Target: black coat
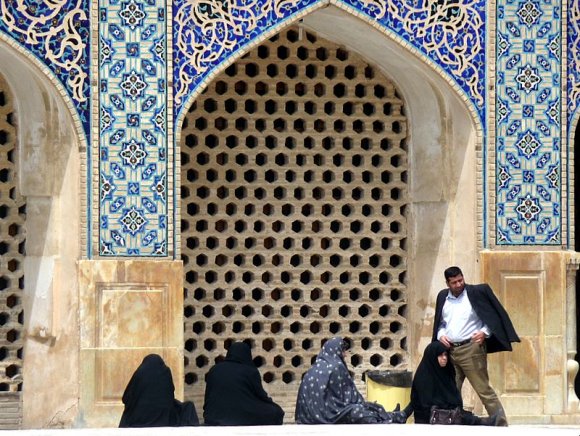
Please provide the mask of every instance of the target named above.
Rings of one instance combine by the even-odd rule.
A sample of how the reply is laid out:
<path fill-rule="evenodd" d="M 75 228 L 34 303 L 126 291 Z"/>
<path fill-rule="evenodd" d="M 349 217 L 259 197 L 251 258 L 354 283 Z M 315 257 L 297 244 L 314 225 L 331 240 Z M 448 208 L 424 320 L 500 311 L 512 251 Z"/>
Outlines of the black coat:
<path fill-rule="evenodd" d="M 199 423 L 193 402 L 180 402 L 174 398 L 174 386 L 170 369 L 159 355 L 151 354 L 144 358 L 141 364 L 132 376 L 124 392 L 122 400 L 125 405 L 119 427 L 155 427 L 178 426 L 193 426 Z"/>
<path fill-rule="evenodd" d="M 490 286 L 486 284 L 480 284 L 478 285 L 465 285 L 468 297 L 473 309 L 481 320 L 489 327 L 491 334 L 486 340 L 487 353 L 512 350 L 511 342 L 521 342 L 506 311 L 501 304 L 493 292 Z M 439 292 L 436 302 L 435 315 L 433 330 L 433 341 L 437 341 L 437 333 L 442 320 L 442 311 L 449 289 L 444 289 Z"/>
<path fill-rule="evenodd" d="M 242 342 L 235 342 L 229 347 L 225 360 L 213 366 L 207 374 L 204 407 L 204 420 L 206 425 L 219 426 L 244 426 L 267 425 L 279 425 L 283 423 L 284 411 L 268 395 L 263 388 L 259 372 L 252 359 L 250 347 Z"/>

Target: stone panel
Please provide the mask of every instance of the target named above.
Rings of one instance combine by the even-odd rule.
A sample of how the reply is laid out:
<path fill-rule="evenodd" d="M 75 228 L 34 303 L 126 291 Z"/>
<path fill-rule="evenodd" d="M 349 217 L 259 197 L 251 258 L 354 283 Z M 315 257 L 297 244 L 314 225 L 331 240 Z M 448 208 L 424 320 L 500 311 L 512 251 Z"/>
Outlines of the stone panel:
<path fill-rule="evenodd" d="M 516 273 L 515 275 L 507 274 L 503 276 L 503 284 L 502 289 L 505 293 L 504 306 L 511 315 L 511 318 L 520 336 L 539 336 L 541 327 L 541 296 L 543 293 L 541 277 L 536 274 L 525 275 Z"/>
<path fill-rule="evenodd" d="M 566 379 L 567 352 L 565 339 L 568 328 L 565 313 L 566 266 L 569 253 L 563 252 L 491 252 L 487 251 L 482 253 L 482 276 L 492 287 L 508 312 L 522 341 L 515 344 L 511 353 L 499 353 L 490 356 L 490 377 L 510 416 L 515 416 L 517 421 L 530 419 L 534 422 L 551 421 L 550 416 L 566 413 L 564 401 L 567 396 Z"/>
<path fill-rule="evenodd" d="M 520 336 L 521 342 L 514 350 L 507 361 L 504 373 L 505 377 L 504 383 L 507 392 L 511 393 L 518 392 L 539 392 L 540 388 L 540 350 L 538 338 L 532 338 Z"/>
<path fill-rule="evenodd" d="M 166 298 L 168 294 L 168 287 L 156 287 L 149 289 L 145 286 L 141 287 L 121 284 L 108 284 L 101 289 L 97 290 L 99 300 L 96 304 L 99 309 L 99 318 L 97 322 L 100 327 L 98 347 L 104 348 L 117 347 L 133 348 L 138 347 L 163 347 L 165 326 L 164 311 L 159 309 L 167 306 Z M 147 332 L 146 337 L 141 333 Z M 138 312 L 140 316 L 134 316 Z"/>
<path fill-rule="evenodd" d="M 80 284 L 81 304 L 80 308 L 81 340 L 81 418 L 86 426 L 116 426 L 123 408 L 120 398 L 132 374 L 146 355 L 153 353 L 161 355 L 172 370 L 177 397 L 182 398 L 183 384 L 183 332 L 182 323 L 183 303 L 181 262 L 159 261 L 81 261 L 80 266 Z"/>
<path fill-rule="evenodd" d="M 542 275 L 534 271 L 528 273 L 514 272 L 502 272 L 502 286 L 499 291 L 503 299 L 504 306 L 508 312 L 522 342 L 515 347 L 509 359 L 505 359 L 506 368 L 503 372 L 506 392 L 538 392 L 540 388 L 540 366 L 539 357 L 540 351 L 541 315 L 541 306 L 543 291 L 543 284 Z"/>

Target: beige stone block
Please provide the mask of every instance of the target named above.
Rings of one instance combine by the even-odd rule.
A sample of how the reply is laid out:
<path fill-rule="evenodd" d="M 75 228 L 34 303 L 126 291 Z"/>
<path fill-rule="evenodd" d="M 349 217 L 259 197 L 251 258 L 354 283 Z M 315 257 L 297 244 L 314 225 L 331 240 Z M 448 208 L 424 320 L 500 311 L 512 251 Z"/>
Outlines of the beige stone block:
<path fill-rule="evenodd" d="M 543 289 L 542 277 L 538 273 L 522 274 L 502 273 L 503 279 L 499 292 L 505 308 L 510 315 L 513 325 L 520 336 L 535 336 L 539 335 L 541 327 L 541 308 Z"/>
<path fill-rule="evenodd" d="M 566 313 L 565 312 L 566 284 L 566 252 L 547 252 L 542 254 L 544 259 L 545 300 L 544 303 L 544 324 L 543 326 L 545 335 L 562 335 L 565 328 Z"/>
<path fill-rule="evenodd" d="M 567 286 L 566 267 L 569 254 L 565 252 L 486 252 L 481 253 L 483 278 L 492 286 L 509 313 L 522 342 L 514 345 L 514 351 L 490 358 L 490 377 L 500 392 L 508 413 L 519 417 L 526 416 L 533 416 L 534 422 L 550 421 L 550 415 L 564 414 L 567 391 L 566 381 L 567 377 L 566 371 L 567 351 L 566 338 L 572 327 L 567 325 L 566 296 Z"/>
<path fill-rule="evenodd" d="M 566 378 L 562 375 L 552 375 L 546 376 L 544 380 L 545 386 L 545 402 L 544 413 L 549 414 L 560 414 L 564 412 L 566 391 L 565 382 Z"/>
<path fill-rule="evenodd" d="M 153 287 L 134 285 L 110 284 L 97 289 L 97 304 L 99 315 L 97 322 L 99 326 L 98 341 L 97 346 L 101 348 L 120 347 L 163 347 L 165 338 L 163 332 L 166 326 L 165 314 L 162 308 L 167 305 L 168 290 L 166 286 L 153 286 Z"/>
<path fill-rule="evenodd" d="M 531 395 L 517 395 L 501 396 L 501 402 L 505 409 L 508 416 L 515 415 L 540 415 L 544 413 L 544 397 L 540 395 Z"/>
<path fill-rule="evenodd" d="M 80 345 L 81 349 L 96 347 L 97 329 L 97 306 L 96 302 L 97 294 L 97 287 L 99 283 L 108 283 L 113 282 L 117 266 L 115 261 L 79 261 L 79 284 L 80 304 L 79 308 L 81 324 L 80 335 Z"/>
<path fill-rule="evenodd" d="M 565 379 L 566 358 L 565 345 L 565 340 L 563 336 L 544 336 L 545 362 L 545 371 L 547 375 L 557 375 Z"/>
<path fill-rule="evenodd" d="M 541 378 L 540 361 L 541 352 L 540 350 L 539 341 L 537 337 L 530 338 L 526 337 L 521 337 L 522 343 L 515 345 L 512 353 L 507 353 L 503 356 L 504 368 L 504 383 L 506 392 L 510 393 L 533 392 L 540 392 L 540 382 Z"/>
<path fill-rule="evenodd" d="M 481 253 L 482 273 L 482 279 L 492 285 L 499 287 L 499 281 L 501 277 L 500 273 L 503 271 L 518 271 L 522 272 L 539 271 L 542 267 L 542 258 L 540 253 L 536 252 L 506 252 L 484 251 Z"/>

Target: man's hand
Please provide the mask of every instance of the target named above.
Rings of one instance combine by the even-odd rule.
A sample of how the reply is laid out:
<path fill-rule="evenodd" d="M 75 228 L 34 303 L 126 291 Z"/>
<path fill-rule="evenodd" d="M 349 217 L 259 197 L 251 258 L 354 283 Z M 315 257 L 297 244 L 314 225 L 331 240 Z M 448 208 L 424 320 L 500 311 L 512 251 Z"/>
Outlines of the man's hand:
<path fill-rule="evenodd" d="M 483 344 L 484 341 L 486 337 L 485 333 L 483 331 L 479 331 L 475 333 L 474 333 L 471 338 L 472 342 L 474 342 L 478 344 Z"/>
<path fill-rule="evenodd" d="M 444 335 L 440 337 L 439 340 L 446 348 L 451 348 L 451 342 L 449 338 L 446 336 Z"/>

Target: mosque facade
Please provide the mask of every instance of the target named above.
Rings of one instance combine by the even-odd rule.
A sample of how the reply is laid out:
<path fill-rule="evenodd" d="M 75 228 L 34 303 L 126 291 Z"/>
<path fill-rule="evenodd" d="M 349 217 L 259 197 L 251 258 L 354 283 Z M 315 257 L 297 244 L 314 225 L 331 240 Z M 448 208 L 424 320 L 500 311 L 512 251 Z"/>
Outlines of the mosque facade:
<path fill-rule="evenodd" d="M 116 427 L 122 410 L 121 398 L 126 382 L 146 354 L 159 353 L 172 369 L 177 396 L 192 401 L 202 411 L 205 374 L 235 340 L 248 340 L 266 390 L 286 411 L 285 421 L 292 422 L 298 384 L 327 337 L 347 336 L 353 344 L 349 365 L 361 390 L 368 370 L 413 370 L 431 337 L 435 296 L 445 285 L 443 269 L 460 265 L 468 282 L 488 282 L 508 311 L 521 339 L 512 352 L 490 356 L 490 376 L 512 423 L 576 423 L 580 416 L 574 385 L 577 372 L 577 268 L 575 225 L 575 164 L 580 98 L 580 2 L 545 0 L 38 0 L 0 0 L 0 376 L 1 428 Z M 465 402 L 477 412 L 482 408 L 468 389 Z"/>

